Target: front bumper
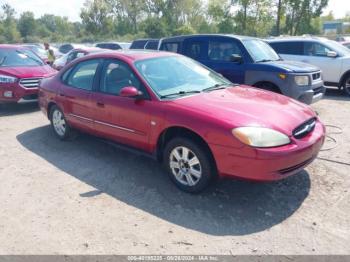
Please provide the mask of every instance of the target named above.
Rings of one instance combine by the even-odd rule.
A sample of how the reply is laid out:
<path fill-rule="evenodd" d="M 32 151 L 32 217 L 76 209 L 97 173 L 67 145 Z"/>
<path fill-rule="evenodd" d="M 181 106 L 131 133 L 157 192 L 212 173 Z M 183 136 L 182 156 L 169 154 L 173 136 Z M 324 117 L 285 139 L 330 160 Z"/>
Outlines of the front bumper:
<path fill-rule="evenodd" d="M 224 177 L 239 178 L 257 181 L 271 181 L 280 180 L 297 173 L 314 160 L 323 145 L 325 136 L 325 129 L 321 122 L 317 121 L 315 128 L 309 135 L 299 140 L 293 138 L 293 142 L 291 144 L 281 147 L 260 149 L 243 146 L 246 148 L 233 148 L 225 146 L 213 145 L 209 145 L 212 151 L 215 159 L 220 176 Z"/>
<path fill-rule="evenodd" d="M 36 102 L 38 99 L 38 88 L 25 88 L 18 84 L 19 83 L 16 83 L 12 84 L 0 85 L 0 103 L 21 103 Z"/>

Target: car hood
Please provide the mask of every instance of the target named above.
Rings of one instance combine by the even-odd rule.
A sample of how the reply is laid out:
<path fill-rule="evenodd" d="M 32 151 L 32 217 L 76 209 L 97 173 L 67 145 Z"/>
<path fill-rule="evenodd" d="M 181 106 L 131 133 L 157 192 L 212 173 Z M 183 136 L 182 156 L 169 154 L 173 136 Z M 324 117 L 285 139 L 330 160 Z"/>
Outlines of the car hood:
<path fill-rule="evenodd" d="M 246 86 L 241 86 L 208 92 L 182 98 L 171 101 L 173 105 L 184 110 L 188 110 L 195 114 L 204 117 L 209 117 L 218 121 L 231 128 L 246 126 L 257 126 L 271 128 L 284 133 L 290 136 L 295 128 L 306 121 L 316 116 L 313 110 L 308 106 L 290 98 L 274 93 Z"/>
<path fill-rule="evenodd" d="M 53 75 L 57 72 L 48 65 L 44 65 L 44 66 L 21 67 L 0 67 L 0 74 L 4 74 L 19 78 L 23 78 L 42 77 L 48 77 Z"/>
<path fill-rule="evenodd" d="M 321 70 L 319 68 L 313 65 L 308 64 L 300 62 L 294 61 L 290 61 L 280 60 L 282 61 L 277 61 L 267 62 L 264 64 L 269 64 L 273 66 L 277 66 L 287 71 L 297 73 L 308 73 L 317 71 Z"/>

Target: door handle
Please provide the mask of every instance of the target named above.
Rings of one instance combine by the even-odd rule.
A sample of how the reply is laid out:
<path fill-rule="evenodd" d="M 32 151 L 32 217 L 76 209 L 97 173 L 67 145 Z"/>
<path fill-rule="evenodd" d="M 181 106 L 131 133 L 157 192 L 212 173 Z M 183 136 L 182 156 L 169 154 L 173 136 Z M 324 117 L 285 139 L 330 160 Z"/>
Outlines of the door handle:
<path fill-rule="evenodd" d="M 58 94 L 62 97 L 65 97 L 71 99 L 75 99 L 75 97 L 66 95 L 62 93 Z"/>
<path fill-rule="evenodd" d="M 61 93 L 59 94 L 61 97 L 65 97 L 65 94 Z"/>
<path fill-rule="evenodd" d="M 100 102 L 98 102 L 96 103 L 98 107 L 104 107 L 104 103 Z"/>

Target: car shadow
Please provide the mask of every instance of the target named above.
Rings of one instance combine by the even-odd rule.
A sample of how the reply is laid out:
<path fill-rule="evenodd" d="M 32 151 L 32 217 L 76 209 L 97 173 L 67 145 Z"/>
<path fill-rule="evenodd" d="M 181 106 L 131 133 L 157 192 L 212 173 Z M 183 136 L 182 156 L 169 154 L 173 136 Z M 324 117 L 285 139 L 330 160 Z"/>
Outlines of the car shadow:
<path fill-rule="evenodd" d="M 279 182 L 269 183 L 256 183 L 232 180 L 222 180 L 203 193 L 196 195 L 188 194 L 180 191 L 172 184 L 159 164 L 144 156 L 131 153 L 111 146 L 94 137 L 86 135 L 81 135 L 73 141 L 62 142 L 57 139 L 48 125 L 27 131 L 17 136 L 17 140 L 27 149 L 36 154 L 64 172 L 95 188 L 88 192 L 77 192 L 77 197 L 97 197 L 102 193 L 107 194 L 116 199 L 164 220 L 189 229 L 212 235 L 243 235 L 262 231 L 280 223 L 292 215 L 300 206 L 309 193 L 310 187 L 310 181 L 309 174 L 305 171 Z"/>
<path fill-rule="evenodd" d="M 8 116 L 24 114 L 33 112 L 38 111 L 40 110 L 38 104 L 39 103 L 26 103 L 24 104 L 0 104 L 0 117 L 3 116 Z"/>
<path fill-rule="evenodd" d="M 332 100 L 345 101 L 350 101 L 350 97 L 345 94 L 344 91 L 340 90 L 337 88 L 329 88 L 329 86 L 326 90 L 326 91 L 325 95 L 323 99 L 327 100 L 328 99 Z"/>

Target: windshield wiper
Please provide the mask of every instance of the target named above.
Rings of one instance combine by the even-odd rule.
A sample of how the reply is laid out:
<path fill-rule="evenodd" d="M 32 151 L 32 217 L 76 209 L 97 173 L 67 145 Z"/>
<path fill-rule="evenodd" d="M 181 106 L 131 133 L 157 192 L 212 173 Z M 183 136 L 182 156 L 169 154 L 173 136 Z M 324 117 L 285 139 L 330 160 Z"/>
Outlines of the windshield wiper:
<path fill-rule="evenodd" d="M 270 62 L 274 61 L 276 60 L 267 59 L 264 59 L 256 61 L 257 63 Z"/>
<path fill-rule="evenodd" d="M 203 89 L 202 91 L 206 92 L 216 90 L 225 89 L 229 86 L 231 85 L 227 84 L 214 84 L 216 85 Z"/>
<path fill-rule="evenodd" d="M 165 98 L 173 96 L 180 96 L 190 94 L 197 93 L 201 93 L 201 91 L 197 90 L 191 90 L 189 91 L 180 91 L 176 93 L 172 93 L 170 94 L 160 96 L 160 98 Z"/>

